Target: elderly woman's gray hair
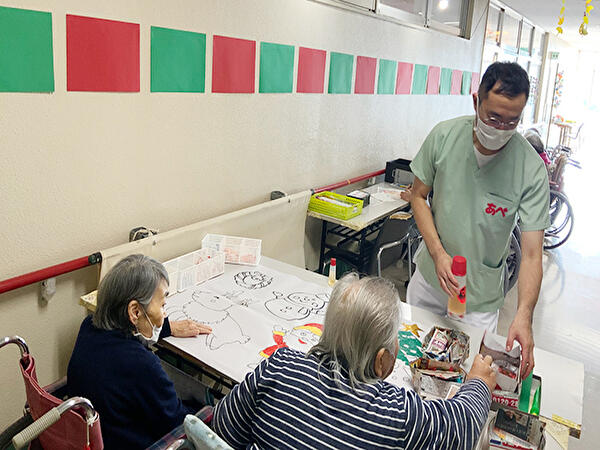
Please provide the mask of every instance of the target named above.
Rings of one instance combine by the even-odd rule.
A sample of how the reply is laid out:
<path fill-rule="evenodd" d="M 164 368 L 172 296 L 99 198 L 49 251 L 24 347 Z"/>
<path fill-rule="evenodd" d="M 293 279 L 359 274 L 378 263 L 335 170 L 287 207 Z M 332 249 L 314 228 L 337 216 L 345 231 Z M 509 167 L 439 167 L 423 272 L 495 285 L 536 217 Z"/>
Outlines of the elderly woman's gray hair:
<path fill-rule="evenodd" d="M 372 383 L 378 379 L 374 369 L 374 362 L 377 352 L 383 347 L 395 356 L 400 318 L 399 297 L 397 290 L 391 282 L 382 278 L 374 277 L 359 278 L 358 274 L 348 274 L 337 282 L 332 292 L 325 318 L 323 333 L 318 343 L 308 353 L 318 357 L 322 363 L 329 364 L 334 373 L 339 372 L 342 366 L 348 369 L 350 382 L 353 387 L 357 382 Z"/>
<path fill-rule="evenodd" d="M 167 272 L 162 264 L 154 259 L 140 254 L 134 254 L 124 258 L 111 268 L 99 284 L 97 296 L 97 308 L 92 319 L 95 327 L 107 330 L 114 330 L 133 331 L 134 327 L 128 317 L 128 305 L 131 300 L 137 300 L 144 308 L 149 304 L 161 280 L 169 281 Z"/>

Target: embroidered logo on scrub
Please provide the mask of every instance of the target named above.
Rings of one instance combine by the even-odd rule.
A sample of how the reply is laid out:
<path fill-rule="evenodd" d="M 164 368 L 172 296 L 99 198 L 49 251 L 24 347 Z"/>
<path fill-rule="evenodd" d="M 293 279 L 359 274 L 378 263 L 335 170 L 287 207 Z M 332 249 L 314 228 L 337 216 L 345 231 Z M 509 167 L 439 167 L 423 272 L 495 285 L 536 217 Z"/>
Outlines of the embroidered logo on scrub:
<path fill-rule="evenodd" d="M 502 217 L 506 217 L 505 216 L 508 211 L 508 208 L 504 208 L 500 206 L 497 207 L 494 203 L 487 203 L 487 207 L 484 212 L 493 216 L 498 212 L 502 213 Z"/>

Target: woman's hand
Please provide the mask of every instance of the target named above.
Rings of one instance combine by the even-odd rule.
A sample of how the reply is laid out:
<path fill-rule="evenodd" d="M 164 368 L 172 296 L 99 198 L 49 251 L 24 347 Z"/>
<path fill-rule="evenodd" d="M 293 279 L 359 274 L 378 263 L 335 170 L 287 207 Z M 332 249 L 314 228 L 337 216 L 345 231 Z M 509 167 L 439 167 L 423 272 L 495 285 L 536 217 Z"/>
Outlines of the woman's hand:
<path fill-rule="evenodd" d="M 496 385 L 496 374 L 491 366 L 492 361 L 492 357 L 488 355 L 485 356 L 485 358 L 480 354 L 476 355 L 471 369 L 467 375 L 467 380 L 474 379 L 479 379 L 485 382 L 491 393 L 495 389 Z"/>
<path fill-rule="evenodd" d="M 179 321 L 170 321 L 171 335 L 175 337 L 194 337 L 200 334 L 208 334 L 212 332 L 212 328 L 206 325 L 198 323 L 192 320 L 183 320 Z"/>

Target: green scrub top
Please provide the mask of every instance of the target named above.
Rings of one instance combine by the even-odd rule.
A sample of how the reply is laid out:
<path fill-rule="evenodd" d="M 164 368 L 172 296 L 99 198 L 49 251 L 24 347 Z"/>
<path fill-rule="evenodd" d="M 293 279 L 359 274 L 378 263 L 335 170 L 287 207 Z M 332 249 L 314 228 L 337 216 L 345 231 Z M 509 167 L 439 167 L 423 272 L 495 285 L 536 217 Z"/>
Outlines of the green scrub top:
<path fill-rule="evenodd" d="M 434 191 L 431 209 L 435 225 L 443 247 L 450 256 L 461 255 L 467 258 L 467 312 L 495 312 L 501 307 L 504 299 L 503 283 L 505 262 L 508 255 L 511 232 L 519 218 L 521 231 L 543 230 L 550 225 L 549 210 L 549 183 L 544 163 L 537 153 L 521 135 L 516 133 L 491 161 L 479 169 L 474 152 L 473 135 L 474 116 L 465 116 L 439 123 L 430 133 L 410 166 L 415 176 Z M 442 292 L 436 273 L 433 261 L 423 242 L 416 256 L 416 262 L 422 275 L 429 284 Z"/>

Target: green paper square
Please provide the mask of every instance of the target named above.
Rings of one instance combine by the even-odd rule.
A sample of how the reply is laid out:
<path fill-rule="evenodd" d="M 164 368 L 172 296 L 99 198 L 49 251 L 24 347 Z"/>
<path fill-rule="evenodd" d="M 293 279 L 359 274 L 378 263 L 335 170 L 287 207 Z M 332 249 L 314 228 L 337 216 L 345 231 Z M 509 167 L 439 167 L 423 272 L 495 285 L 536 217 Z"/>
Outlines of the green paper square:
<path fill-rule="evenodd" d="M 411 94 L 416 95 L 422 95 L 426 93 L 427 78 L 428 72 L 428 66 L 426 65 L 414 64 L 413 79 Z"/>
<path fill-rule="evenodd" d="M 328 93 L 333 94 L 351 94 L 352 77 L 354 57 L 353 55 L 334 52 L 330 52 L 330 69 L 329 76 Z"/>
<path fill-rule="evenodd" d="M 440 89 L 439 93 L 445 95 L 449 95 L 451 91 L 452 75 L 452 69 L 442 68 L 441 72 L 440 81 Z"/>
<path fill-rule="evenodd" d="M 461 94 L 464 95 L 468 95 L 470 94 L 471 84 L 471 80 L 472 76 L 471 72 L 465 72 L 467 71 L 463 72 Z"/>
<path fill-rule="evenodd" d="M 206 38 L 206 34 L 158 27 L 151 27 L 151 92 L 205 92 Z"/>
<path fill-rule="evenodd" d="M 0 92 L 54 92 L 52 27 L 52 13 L 5 7 L 0 7 Z"/>
<path fill-rule="evenodd" d="M 294 47 L 295 46 L 261 42 L 260 53 L 260 66 L 259 93 L 291 93 L 293 88 Z"/>
<path fill-rule="evenodd" d="M 377 92 L 379 94 L 395 94 L 396 72 L 397 64 L 395 61 L 380 59 L 379 63 L 378 87 Z"/>

